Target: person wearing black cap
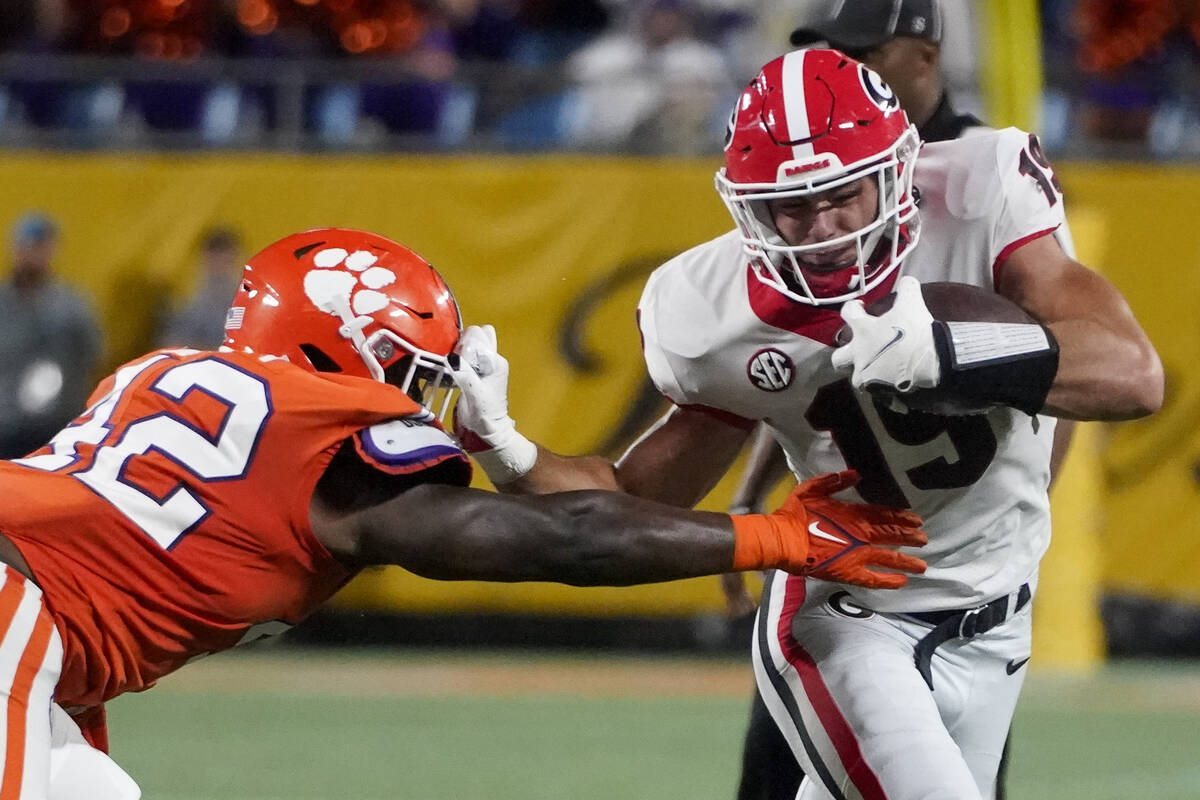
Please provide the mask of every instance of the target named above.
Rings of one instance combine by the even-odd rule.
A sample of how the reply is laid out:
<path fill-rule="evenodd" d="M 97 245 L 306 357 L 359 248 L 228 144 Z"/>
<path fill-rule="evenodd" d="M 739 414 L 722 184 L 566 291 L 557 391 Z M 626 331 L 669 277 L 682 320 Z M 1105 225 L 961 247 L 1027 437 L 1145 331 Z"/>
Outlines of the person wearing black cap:
<path fill-rule="evenodd" d="M 10 230 L 11 264 L 7 280 L 0 284 L 0 458 L 16 458 L 42 445 L 85 404 L 101 351 L 101 335 L 91 306 L 83 296 L 56 278 L 52 269 L 58 241 L 58 227 L 46 213 L 29 212 L 18 219 Z"/>
<path fill-rule="evenodd" d="M 939 141 L 957 138 L 985 124 L 973 115 L 957 112 L 950 103 L 940 70 L 942 37 L 944 25 L 942 11 L 936 0 L 838 0 L 824 18 L 811 25 L 799 27 L 791 33 L 790 43 L 797 48 L 826 43 L 875 69 L 896 93 L 923 141 Z"/>

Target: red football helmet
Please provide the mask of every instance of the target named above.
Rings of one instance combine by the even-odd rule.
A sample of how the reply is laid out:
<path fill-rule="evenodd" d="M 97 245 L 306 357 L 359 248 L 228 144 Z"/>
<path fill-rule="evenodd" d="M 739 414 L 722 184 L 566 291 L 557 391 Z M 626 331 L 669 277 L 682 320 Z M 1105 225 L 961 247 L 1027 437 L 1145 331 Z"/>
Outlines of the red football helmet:
<path fill-rule="evenodd" d="M 455 299 L 440 275 L 418 254 L 382 236 L 358 230 L 329 228 L 295 234 L 273 243 L 248 260 L 240 287 L 227 314 L 225 347 L 237 351 L 279 356 L 309 370 L 360 376 L 394 384 L 443 419 L 449 407 L 453 388 L 447 358 L 457 343 L 463 325 Z"/>
<path fill-rule="evenodd" d="M 921 142 L 892 91 L 874 71 L 836 50 L 811 49 L 791 52 L 768 63 L 740 95 L 729 122 L 725 146 L 725 166 L 716 175 L 716 187 L 738 226 L 744 249 L 758 278 L 795 301 L 817 305 L 839 303 L 863 295 L 894 271 L 918 241 L 919 218 L 912 188 L 913 164 Z M 878 185 L 878 211 L 873 221 L 855 232 L 819 243 L 796 246 L 784 240 L 774 223 L 767 201 L 819 194 L 863 178 L 874 178 Z M 804 265 L 805 255 L 854 242 L 858 253 L 855 264 L 828 273 Z"/>

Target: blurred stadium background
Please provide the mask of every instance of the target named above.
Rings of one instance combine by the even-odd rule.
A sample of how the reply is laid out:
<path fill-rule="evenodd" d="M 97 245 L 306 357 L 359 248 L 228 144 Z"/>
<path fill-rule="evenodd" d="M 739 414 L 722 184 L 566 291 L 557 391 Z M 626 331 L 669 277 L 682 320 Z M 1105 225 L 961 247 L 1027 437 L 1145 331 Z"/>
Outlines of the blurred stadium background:
<path fill-rule="evenodd" d="M 197 246 L 214 226 L 237 231 L 247 253 L 297 229 L 329 225 L 369 228 L 406 243 L 431 260 L 455 289 L 468 323 L 495 322 L 514 369 L 512 408 L 526 433 L 563 452 L 618 451 L 660 407 L 645 385 L 632 313 L 644 276 L 663 259 L 730 227 L 711 185 L 727 108 L 739 84 L 784 48 L 788 32 L 820 7 L 806 0 L 0 0 L 0 225 L 36 209 L 56 219 L 62 235 L 57 272 L 91 296 L 106 329 L 103 371 L 152 347 L 164 314 L 198 285 Z M 1125 426 L 1084 425 L 1055 495 L 1055 537 L 1037 598 L 1035 656 L 1016 727 L 1011 798 L 1200 797 L 1194 733 L 1200 720 L 1200 495 L 1200 373 L 1196 369 L 1200 285 L 1200 2 L 1183 0 L 943 0 L 948 21 L 943 57 L 953 99 L 993 123 L 1037 130 L 1065 188 L 1079 255 L 1121 287 L 1159 349 L 1169 373 L 1167 407 L 1155 418 Z M 112 707 L 114 753 L 153 798 L 175 800 L 309 798 L 732 797 L 751 678 L 744 654 L 748 622 L 727 620 L 716 579 L 619 590 L 433 583 L 394 569 L 363 573 L 326 611 L 273 643 L 198 663 L 147 695 L 120 699 Z M 721 509 L 732 486 L 723 484 L 705 504 Z"/>

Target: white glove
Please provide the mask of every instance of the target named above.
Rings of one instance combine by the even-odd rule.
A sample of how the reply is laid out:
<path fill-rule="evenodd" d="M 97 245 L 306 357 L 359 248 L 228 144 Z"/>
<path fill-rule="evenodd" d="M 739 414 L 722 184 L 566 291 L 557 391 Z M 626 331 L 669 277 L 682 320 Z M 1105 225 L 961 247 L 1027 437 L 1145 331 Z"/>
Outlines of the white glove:
<path fill-rule="evenodd" d="M 498 353 L 495 329 L 490 325 L 467 327 L 458 344 L 459 365 L 452 376 L 461 393 L 454 414 L 454 429 L 464 449 L 471 453 L 493 482 L 499 484 L 513 481 L 530 471 L 537 458 L 537 446 L 515 430 L 515 423 L 508 414 L 507 388 L 509 371 L 509 362 Z"/>
<path fill-rule="evenodd" d="M 941 376 L 940 364 L 934 342 L 932 326 L 933 319 L 925 304 L 919 282 L 911 276 L 904 276 L 897 281 L 896 298 L 891 309 L 877 317 L 867 313 L 861 301 L 855 300 L 844 304 L 841 315 L 852 331 L 852 341 L 834 350 L 831 361 L 835 369 L 843 372 L 852 370 L 851 383 L 857 389 L 884 388 L 902 393 L 921 388 L 932 388 L 939 384 Z"/>

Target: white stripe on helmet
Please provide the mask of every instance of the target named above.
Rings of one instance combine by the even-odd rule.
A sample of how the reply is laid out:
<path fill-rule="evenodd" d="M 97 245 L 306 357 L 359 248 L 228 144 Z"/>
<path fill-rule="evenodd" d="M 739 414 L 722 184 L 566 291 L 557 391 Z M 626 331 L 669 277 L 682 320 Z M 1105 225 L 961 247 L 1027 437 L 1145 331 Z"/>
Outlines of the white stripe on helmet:
<path fill-rule="evenodd" d="M 811 134 L 804 91 L 804 63 L 809 51 L 801 50 L 791 52 L 785 55 L 781 67 L 781 78 L 784 94 L 783 98 L 789 139 L 793 141 L 810 138 Z M 793 145 L 793 160 L 810 160 L 814 155 L 814 146 L 809 142 Z"/>

